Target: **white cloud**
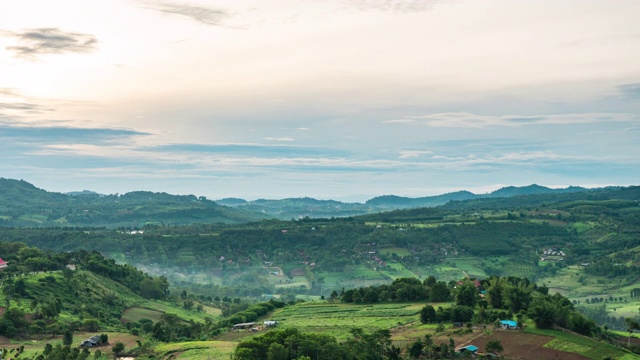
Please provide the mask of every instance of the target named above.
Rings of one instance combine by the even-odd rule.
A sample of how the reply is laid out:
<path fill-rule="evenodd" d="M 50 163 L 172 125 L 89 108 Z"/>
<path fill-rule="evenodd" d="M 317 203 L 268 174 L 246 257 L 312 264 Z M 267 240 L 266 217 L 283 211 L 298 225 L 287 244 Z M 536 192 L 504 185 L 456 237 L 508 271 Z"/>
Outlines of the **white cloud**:
<path fill-rule="evenodd" d="M 266 137 L 265 140 L 273 141 L 290 142 L 295 141 L 295 139 L 290 137 L 280 137 L 276 138 L 272 137 Z"/>
<path fill-rule="evenodd" d="M 407 116 L 411 119 L 401 120 L 387 120 L 382 122 L 387 123 L 411 123 L 420 122 L 425 125 L 433 127 L 442 127 L 479 128 L 495 126 L 510 127 L 518 127 L 532 125 L 552 125 L 575 124 L 600 123 L 613 122 L 634 122 L 638 120 L 638 115 L 629 113 L 581 113 L 559 114 L 523 115 L 506 115 L 502 116 L 484 115 L 468 113 L 434 113 L 434 114 L 414 116 Z"/>

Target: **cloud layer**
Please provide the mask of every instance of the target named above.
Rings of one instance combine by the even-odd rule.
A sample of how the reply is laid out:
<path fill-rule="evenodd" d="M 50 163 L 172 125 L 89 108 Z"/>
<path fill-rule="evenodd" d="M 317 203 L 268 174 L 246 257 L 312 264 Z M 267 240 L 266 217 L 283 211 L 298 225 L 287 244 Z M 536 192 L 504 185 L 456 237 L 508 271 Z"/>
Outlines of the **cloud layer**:
<path fill-rule="evenodd" d="M 17 40 L 18 45 L 5 47 L 8 50 L 14 52 L 15 56 L 26 58 L 34 58 L 39 55 L 48 54 L 79 53 L 85 53 L 94 50 L 97 43 L 97 39 L 93 35 L 68 32 L 63 31 L 57 28 L 39 28 L 19 31 L 9 35 Z"/>

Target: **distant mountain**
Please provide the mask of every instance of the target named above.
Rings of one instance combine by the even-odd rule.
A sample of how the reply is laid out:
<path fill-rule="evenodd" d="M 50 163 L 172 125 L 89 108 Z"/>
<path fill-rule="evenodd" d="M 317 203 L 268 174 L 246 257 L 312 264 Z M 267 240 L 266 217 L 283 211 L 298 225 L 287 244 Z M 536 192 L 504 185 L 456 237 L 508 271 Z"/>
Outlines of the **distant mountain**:
<path fill-rule="evenodd" d="M 73 192 L 66 194 L 44 191 L 25 181 L 0 178 L 0 226 L 84 226 L 133 227 L 156 223 L 170 224 L 205 223 L 236 223 L 276 218 L 283 219 L 349 217 L 395 210 L 443 206 L 468 208 L 473 207 L 493 208 L 502 206 L 507 202 L 512 205 L 534 205 L 544 201 L 552 201 L 564 194 L 576 194 L 598 190 L 579 187 L 570 187 L 562 189 L 554 189 L 534 184 L 520 187 L 508 186 L 486 194 L 477 194 L 467 191 L 458 191 L 440 195 L 412 198 L 393 195 L 386 195 L 373 198 L 364 203 L 350 203 L 331 200 L 320 200 L 308 197 L 273 200 L 261 199 L 250 201 L 239 198 L 227 198 L 214 201 L 192 195 L 175 195 L 142 191 L 131 192 L 123 195 L 104 195 L 88 190 Z"/>
<path fill-rule="evenodd" d="M 479 196 L 468 191 L 459 191 L 440 195 L 416 198 L 401 197 L 392 195 L 381 196 L 368 200 L 365 204 L 372 206 L 385 206 L 398 208 L 415 207 L 431 207 L 445 204 L 450 201 L 456 201 L 472 199 Z"/>
<path fill-rule="evenodd" d="M 534 184 L 532 185 L 519 187 L 512 186 L 504 187 L 487 194 L 475 194 L 468 191 L 460 191 L 441 195 L 415 198 L 411 198 L 388 195 L 378 197 L 371 199 L 366 202 L 367 205 L 400 209 L 422 207 L 430 207 L 443 205 L 451 201 L 461 201 L 486 198 L 505 198 L 517 196 L 549 194 L 555 194 L 586 191 L 587 189 L 580 187 L 570 187 L 562 189 L 554 189 Z"/>
<path fill-rule="evenodd" d="M 89 191 L 85 191 L 71 195 L 47 191 L 38 188 L 26 181 L 0 178 L 0 226 L 30 227 L 71 226 L 100 227 L 138 227 L 147 224 L 162 223 L 175 225 L 193 223 L 235 223 L 253 221 L 265 218 L 265 215 L 219 205 L 203 197 L 199 198 L 193 195 L 175 195 L 142 191 L 132 192 L 122 195 L 102 195 Z"/>
<path fill-rule="evenodd" d="M 359 203 L 345 203 L 333 200 L 320 200 L 307 197 L 301 198 L 291 198 L 276 200 L 260 199 L 238 206 L 240 208 L 264 214 L 270 217 L 282 219 L 301 218 L 307 217 L 316 218 L 346 217 L 360 215 L 369 213 L 373 211 L 379 211 L 379 209 L 371 209 L 366 205 Z"/>
<path fill-rule="evenodd" d="M 584 191 L 588 189 L 579 187 L 571 187 L 558 189 L 554 189 L 542 186 L 536 184 L 532 184 L 532 185 L 520 187 L 510 186 L 501 188 L 486 195 L 486 197 L 507 197 L 538 194 L 561 193 Z"/>
<path fill-rule="evenodd" d="M 217 200 L 214 201 L 220 205 L 227 206 L 232 206 L 230 207 L 237 206 L 247 204 L 247 200 L 239 198 L 225 198 Z"/>
<path fill-rule="evenodd" d="M 103 196 L 103 195 L 93 191 L 87 190 L 81 190 L 83 191 L 78 191 L 64 193 L 67 195 L 74 196 Z"/>

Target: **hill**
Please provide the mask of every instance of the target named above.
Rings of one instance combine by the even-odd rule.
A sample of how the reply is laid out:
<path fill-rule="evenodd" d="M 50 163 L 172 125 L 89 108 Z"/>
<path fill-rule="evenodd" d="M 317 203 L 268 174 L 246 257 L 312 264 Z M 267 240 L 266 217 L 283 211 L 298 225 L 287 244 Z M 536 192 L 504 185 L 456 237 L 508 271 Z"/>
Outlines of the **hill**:
<path fill-rule="evenodd" d="M 192 195 L 174 195 L 141 191 L 124 194 L 104 195 L 88 190 L 60 194 L 40 189 L 25 181 L 0 178 L 0 226 L 29 227 L 72 226 L 97 227 L 140 227 L 146 224 L 167 224 L 176 225 L 196 223 L 240 223 L 273 218 L 284 219 L 349 217 L 401 209 L 410 209 L 439 206 L 452 203 L 468 207 L 479 204 L 495 204 L 499 207 L 505 204 L 501 199 L 515 198 L 510 204 L 529 205 L 539 204 L 545 201 L 560 201 L 563 195 L 573 194 L 573 199 L 587 199 L 590 194 L 615 190 L 615 188 L 593 189 L 570 187 L 563 189 L 553 189 L 535 184 L 521 187 L 508 186 L 487 194 L 475 194 L 468 191 L 461 191 L 434 196 L 411 198 L 392 195 L 379 196 L 362 203 L 348 203 L 332 200 L 319 200 L 306 197 L 274 200 L 264 199 L 249 201 L 238 198 L 227 198 L 214 201 Z"/>
<path fill-rule="evenodd" d="M 168 312 L 179 313 L 186 320 L 199 318 L 202 322 L 206 314 L 194 317 L 183 314 L 180 308 L 175 309 L 168 303 L 162 307 L 159 302 L 167 299 L 169 284 L 165 277 L 153 277 L 129 265 L 116 264 L 114 260 L 105 258 L 97 252 L 78 251 L 62 253 L 46 253 L 38 249 L 18 243 L 0 243 L 0 251 L 8 265 L 2 269 L 0 301 L 3 314 L 14 313 L 11 322 L 0 323 L 0 335 L 11 337 L 47 333 L 60 334 L 68 329 L 89 331 L 122 329 L 121 319 L 129 308 L 146 308 L 161 314 Z M 20 319 L 22 315 L 27 315 L 26 319 Z"/>
<path fill-rule="evenodd" d="M 477 194 L 467 191 L 459 191 L 440 195 L 414 198 L 391 195 L 379 196 L 368 200 L 364 203 L 347 203 L 331 200 L 318 200 L 310 198 L 295 198 L 276 200 L 270 200 L 262 199 L 251 201 L 240 199 L 223 199 L 217 201 L 225 205 L 262 213 L 274 218 L 285 219 L 296 219 L 305 217 L 316 218 L 345 217 L 369 214 L 401 209 L 411 209 L 427 207 L 436 207 L 452 202 L 462 202 L 471 200 L 492 198 L 497 199 L 530 195 L 554 195 L 570 193 L 585 193 L 589 191 L 596 191 L 600 189 L 587 189 L 579 187 L 570 187 L 562 189 L 553 189 L 535 184 L 521 187 L 505 187 L 487 194 Z"/>
<path fill-rule="evenodd" d="M 86 191 L 70 195 L 45 191 L 25 181 L 0 178 L 0 226 L 29 227 L 72 226 L 97 227 L 140 227 L 146 224 L 168 224 L 177 225 L 197 222 L 206 223 L 232 223 L 252 221 L 264 218 L 264 215 L 218 205 L 212 201 L 192 195 L 174 195 L 141 191 L 118 195 L 101 195 Z"/>

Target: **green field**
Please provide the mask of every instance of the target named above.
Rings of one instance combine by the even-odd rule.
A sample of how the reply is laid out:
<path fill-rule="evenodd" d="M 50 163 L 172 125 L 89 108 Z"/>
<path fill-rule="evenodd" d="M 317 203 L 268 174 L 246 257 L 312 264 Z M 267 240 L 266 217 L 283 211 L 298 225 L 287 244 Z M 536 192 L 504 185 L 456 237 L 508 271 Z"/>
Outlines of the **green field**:
<path fill-rule="evenodd" d="M 269 318 L 280 322 L 280 327 L 294 327 L 304 332 L 313 332 L 330 334 L 341 340 L 347 339 L 350 328 L 361 328 L 370 330 L 381 329 L 389 329 L 401 325 L 413 323 L 419 320 L 418 311 L 425 305 L 416 303 L 400 304 L 356 305 L 321 302 L 316 303 L 302 303 L 276 310 Z"/>
<path fill-rule="evenodd" d="M 608 356 L 618 359 L 624 356 L 630 355 L 632 357 L 625 357 L 625 359 L 640 359 L 640 356 L 630 354 L 608 343 L 583 336 L 574 333 L 556 330 L 540 329 L 535 328 L 532 323 L 523 330 L 528 333 L 550 336 L 555 338 L 545 345 L 545 347 L 563 351 L 577 353 L 591 359 L 595 359 L 600 360 Z"/>
<path fill-rule="evenodd" d="M 378 251 L 381 255 L 390 256 L 395 253 L 398 256 L 402 257 L 411 255 L 411 254 L 410 250 L 405 248 L 399 247 L 385 247 L 387 248 L 382 248 Z"/>
<path fill-rule="evenodd" d="M 237 343 L 228 341 L 194 341 L 190 342 L 184 342 L 161 344 L 154 349 L 164 358 L 173 355 L 175 359 L 189 359 L 198 360 L 221 359 L 228 359 L 233 352 Z"/>

